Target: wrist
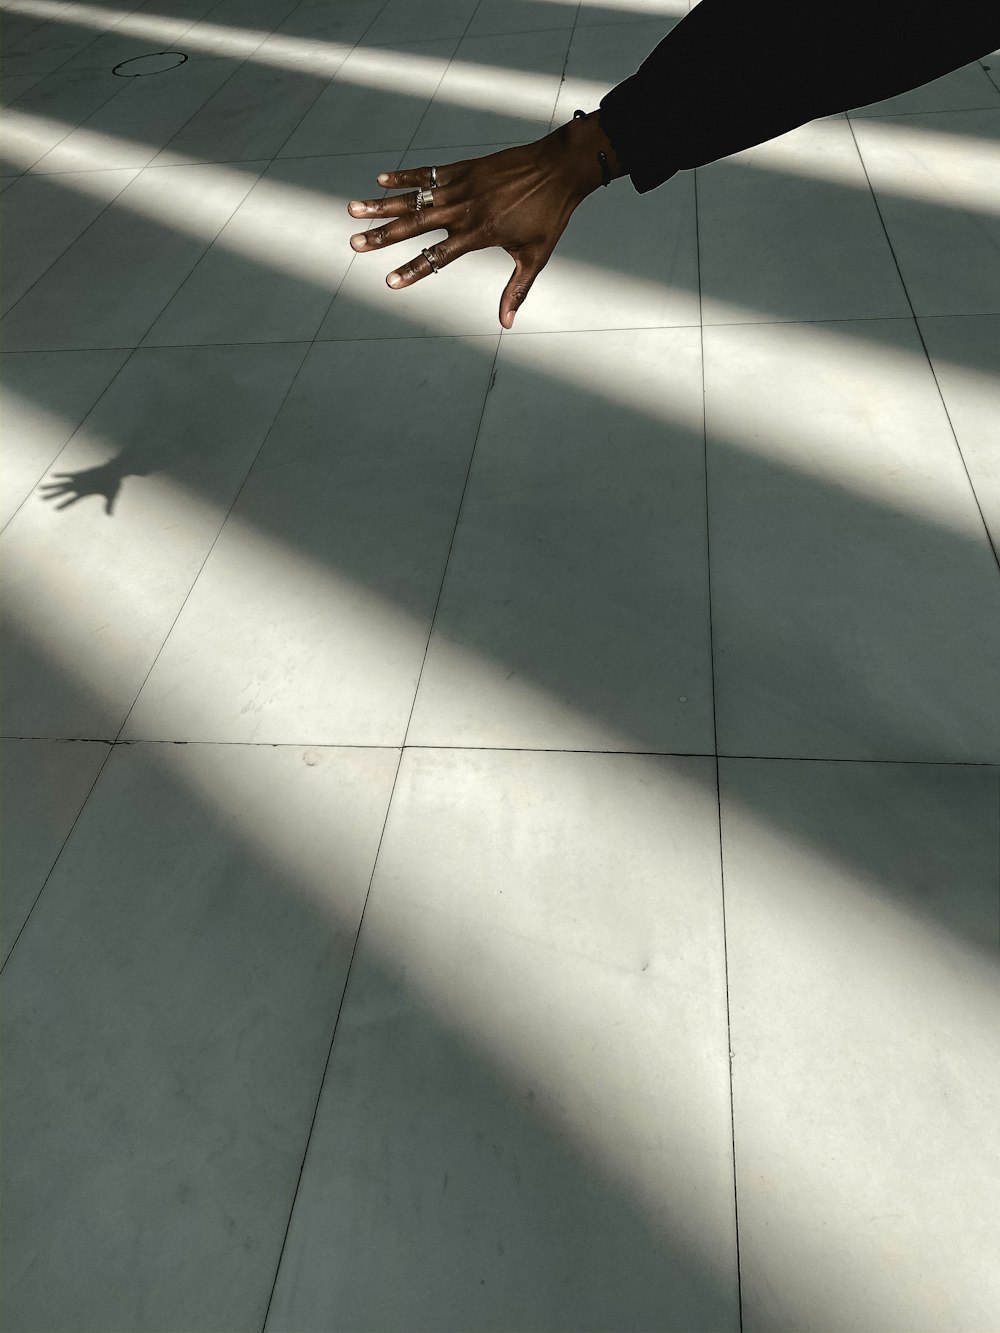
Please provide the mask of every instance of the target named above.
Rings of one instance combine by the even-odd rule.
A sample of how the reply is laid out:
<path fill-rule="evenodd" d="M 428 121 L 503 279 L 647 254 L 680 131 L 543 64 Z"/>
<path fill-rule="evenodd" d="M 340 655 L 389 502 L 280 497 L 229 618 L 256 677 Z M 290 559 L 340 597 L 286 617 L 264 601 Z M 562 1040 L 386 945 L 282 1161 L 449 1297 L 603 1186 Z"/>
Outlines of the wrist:
<path fill-rule="evenodd" d="M 627 174 L 621 164 L 614 148 L 601 126 L 598 110 L 583 117 L 575 117 L 555 132 L 562 149 L 573 170 L 583 197 L 613 180 Z"/>

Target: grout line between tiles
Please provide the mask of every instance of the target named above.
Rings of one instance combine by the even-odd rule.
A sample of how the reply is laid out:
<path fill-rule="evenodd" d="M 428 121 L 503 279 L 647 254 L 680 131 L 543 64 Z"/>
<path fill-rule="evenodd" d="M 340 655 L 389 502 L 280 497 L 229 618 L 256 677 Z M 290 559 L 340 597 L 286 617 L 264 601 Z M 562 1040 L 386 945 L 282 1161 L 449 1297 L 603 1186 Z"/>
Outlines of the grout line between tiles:
<path fill-rule="evenodd" d="M 558 329 L 522 331 L 503 330 L 506 338 L 533 338 L 556 334 L 569 336 L 611 332 L 652 332 L 660 329 L 705 328 L 734 328 L 794 325 L 822 326 L 839 323 L 910 321 L 910 316 L 861 316 L 814 320 L 759 320 L 724 323 L 643 325 L 639 326 L 604 326 L 581 329 Z M 244 341 L 190 342 L 146 344 L 144 350 L 167 348 L 200 348 L 284 345 L 306 341 L 317 343 L 422 340 L 458 338 L 462 339 L 492 337 L 492 333 L 423 332 L 356 336 L 316 336 L 311 340 L 300 338 L 250 339 Z M 99 351 L 138 350 L 139 345 L 132 347 L 125 345 L 89 346 L 13 348 L 0 350 L 1 357 L 30 356 L 51 353 L 78 353 Z M 995 312 L 920 316 L 919 320 L 974 318 L 1000 318 L 999 309 Z"/>
<path fill-rule="evenodd" d="M 707 415 L 707 384 L 706 380 L 698 180 L 698 170 L 694 169 L 694 197 L 696 264 L 698 287 L 701 373 L 702 383 L 702 422 L 705 498 L 705 542 L 708 589 L 708 605 L 711 690 L 712 696 L 714 761 L 717 803 L 720 898 L 726 1014 L 726 1045 L 730 1110 L 733 1209 L 734 1223 L 736 1293 L 739 1333 L 742 1333 L 744 1323 L 740 1242 L 739 1191 L 736 1149 L 736 1124 L 733 1079 L 733 1048 L 728 947 L 728 930 L 725 887 L 725 868 L 718 731 L 717 689 L 714 642 L 714 621 L 712 599 L 711 532 L 709 498 L 709 469 Z"/>
<path fill-rule="evenodd" d="M 59 72 L 68 64 L 86 51 L 98 41 L 114 32 L 125 20 L 142 11 L 144 7 L 144 3 L 122 13 L 120 18 L 108 28 L 94 30 L 93 35 L 90 40 L 86 42 L 71 53 L 62 62 L 51 69 L 44 72 L 30 88 L 22 91 L 28 92 L 50 76 Z M 62 22 L 66 26 L 73 26 L 71 15 L 66 22 L 66 11 L 69 7 L 68 3 L 55 13 L 42 20 L 24 36 L 26 36 L 42 27 Z M 30 77 L 30 75 L 24 76 L 13 75 L 10 77 Z M 107 100 L 118 95 L 120 89 Z M 16 104 L 16 97 L 10 105 Z M 217 4 L 223 1 L 217 0 Z"/>
<path fill-rule="evenodd" d="M 38 87 L 38 83 L 63 70 L 66 65 L 70 63 L 98 41 L 116 32 L 119 26 L 134 15 L 144 12 L 145 3 L 123 13 L 117 22 L 109 28 L 95 31 L 92 39 L 70 55 L 59 65 L 42 76 L 37 83 L 24 91 L 29 92 Z M 59 140 L 45 151 L 38 160 L 45 157 L 62 143 L 77 129 L 82 127 L 112 101 L 123 94 L 129 85 L 127 80 L 123 80 L 123 86 L 110 94 L 108 98 L 75 125 Z M 206 21 L 225 0 L 217 0 L 206 13 L 192 23 L 172 40 L 180 41 L 193 28 Z M 56 22 L 65 21 L 58 14 L 49 18 L 48 22 Z M 17 111 L 18 97 L 10 105 Z M 25 170 L 32 172 L 35 163 Z M 39 172 L 38 175 L 60 174 Z"/>
<path fill-rule="evenodd" d="M 252 159 L 244 164 L 245 168 L 249 166 L 255 161 L 265 163 L 250 188 L 222 224 L 218 230 L 202 251 L 193 265 L 181 278 L 174 290 L 153 319 L 140 339 L 138 345 L 143 345 L 146 339 L 166 309 L 179 293 L 181 289 L 193 275 L 209 255 L 219 237 L 246 202 L 274 162 L 277 152 L 269 158 L 262 158 Z M 244 67 L 252 61 L 252 57 L 269 38 L 273 36 L 276 29 L 272 29 L 264 35 L 258 45 L 233 67 L 229 74 L 199 105 L 175 132 L 167 142 L 158 149 L 157 156 L 169 150 L 169 146 L 191 123 L 195 118 L 203 112 L 209 101 L 219 94 Z M 286 23 L 304 4 L 306 0 L 299 0 L 282 20 L 282 24 Z M 323 92 L 323 85 L 317 89 L 316 97 L 307 109 L 303 113 L 303 117 L 307 115 L 313 104 Z M 150 169 L 156 157 L 142 169 L 143 170 Z M 369 23 L 368 28 L 374 22 L 378 15 L 376 14 Z M 293 384 L 297 376 L 298 370 L 292 380 Z M 300 121 L 296 123 L 296 127 L 302 121 L 300 116 Z M 384 0 L 383 9 L 388 0 Z M 193 163 L 190 165 L 206 165 Z M 378 14 L 383 11 L 379 8 Z M 221 4 L 225 0 L 220 0 Z M 287 142 L 287 138 L 283 142 Z M 276 151 L 280 152 L 280 148 Z"/>
<path fill-rule="evenodd" d="M 976 768 L 996 769 L 1000 764 L 1000 758 L 980 760 L 964 759 L 902 759 L 859 756 L 736 754 L 694 751 L 666 751 L 539 746 L 414 743 L 323 741 L 308 739 L 276 741 L 235 741 L 206 738 L 179 739 L 149 736 L 116 739 L 112 737 L 31 735 L 0 733 L 0 740 L 46 741 L 61 744 L 105 743 L 111 745 L 147 745 L 208 746 L 251 749 L 286 748 L 439 751 L 456 752 L 590 754 L 660 759 L 695 758 L 776 763 L 885 765 L 890 766 Z"/>
<path fill-rule="evenodd" d="M 903 290 L 911 312 L 911 318 L 922 348 L 953 438 L 955 448 L 966 476 L 971 496 L 979 515 L 987 544 L 1000 572 L 1000 551 L 994 546 L 992 536 L 960 443 L 959 434 L 955 427 L 915 310 L 878 198 L 852 124 L 848 121 L 857 153 Z"/>
<path fill-rule="evenodd" d="M 274 1275 L 261 1327 L 261 1333 L 265 1330 L 274 1298 L 281 1266 L 304 1173 L 310 1145 L 318 1116 L 319 1108 L 331 1061 L 336 1035 L 346 998 L 352 968 L 357 951 L 366 910 L 390 813 L 404 751 L 400 748 L 396 768 L 387 802 L 383 824 L 373 860 L 367 891 L 358 918 L 358 924 L 335 1017 L 326 1059 L 318 1086 L 316 1100 L 302 1152 L 302 1156 L 283 1235 L 275 1266 Z"/>
<path fill-rule="evenodd" d="M 393 803 L 396 788 L 405 750 L 405 737 L 408 731 L 419 687 L 419 674 L 411 703 L 410 715 L 399 752 L 396 769 L 389 792 L 383 824 L 372 865 L 367 891 L 358 916 L 358 922 L 350 959 L 346 970 L 342 992 L 332 1028 L 327 1056 L 317 1088 L 316 1099 L 308 1132 L 305 1137 L 299 1171 L 288 1212 L 284 1233 L 275 1264 L 274 1275 L 261 1329 L 265 1330 L 273 1302 L 283 1259 L 302 1182 L 309 1150 L 332 1057 L 341 1014 L 346 1000 L 352 970 L 362 933 L 367 907 L 375 877 L 381 848 Z M 451 65 L 455 52 L 458 48 L 460 41 L 456 45 L 436 87 L 435 92 L 429 99 L 422 115 L 410 139 L 409 144 L 399 159 L 400 163 L 412 145 L 423 119 Z M 336 297 L 336 292 L 330 302 L 324 315 L 317 328 L 317 334 L 328 316 Z M 433 630 L 434 616 L 432 615 L 424 652 L 424 660 L 426 660 L 427 647 Z M 339 292 L 359 252 L 355 253 L 337 290 Z M 466 476 L 466 486 L 475 453 L 475 438 L 470 453 L 470 461 Z M 453 543 L 461 511 L 461 498 L 457 510 L 452 537 Z M 492 373 L 483 401 L 483 413 L 493 381 Z M 500 343 L 500 335 L 496 335 L 497 341 L 493 359 L 494 369 Z M 446 558 L 442 575 L 441 588 L 443 586 L 447 571 L 448 558 Z M 478 3 L 469 18 L 469 24 L 479 9 Z M 442 592 L 439 587 L 438 603 Z M 384 198 L 389 191 L 383 191 Z M 424 668 L 421 663 L 421 675 Z M 483 418 L 481 412 L 480 425 Z M 436 616 L 437 603 L 434 610 Z M 463 487 L 462 499 L 465 492 Z"/>
<path fill-rule="evenodd" d="M 135 174 L 130 181 L 124 183 L 121 190 L 115 195 L 113 199 L 108 200 L 106 204 L 72 241 L 40 272 L 32 283 L 12 305 L 9 309 L 5 311 L 2 318 L 6 320 L 7 316 L 26 298 L 51 270 L 100 220 L 104 215 L 117 201 L 121 194 L 141 176 L 143 172 L 149 168 L 150 163 L 147 163 L 137 169 L 133 167 L 99 168 L 97 170 L 111 171 L 112 170 L 134 170 Z M 43 158 L 60 146 L 73 133 L 78 129 L 84 128 L 92 118 L 105 108 L 112 101 L 123 94 L 128 86 L 127 81 L 123 81 L 123 87 L 109 96 L 103 103 L 88 114 L 85 119 L 72 126 L 58 142 L 50 146 L 42 156 Z M 223 87 L 235 73 L 236 69 L 231 73 L 218 88 L 207 94 L 204 100 L 179 129 L 176 133 L 180 133 L 192 119 L 202 111 L 207 103 Z M 74 172 L 55 172 L 35 171 L 34 166 L 38 164 L 36 163 L 29 167 L 22 173 L 22 177 L 28 175 L 47 179 L 51 179 L 66 175 L 79 174 Z M 174 40 L 182 41 L 184 36 L 193 28 L 206 21 L 211 15 L 226 0 L 216 0 L 216 4 L 212 6 L 208 12 L 195 22 L 194 22 L 178 37 Z M 110 32 L 115 29 L 109 29 L 105 32 L 96 34 L 94 41 Z M 179 286 L 184 282 L 193 270 L 189 270 L 180 281 Z M 131 17 L 131 13 L 140 12 L 137 10 L 131 12 L 123 17 L 119 22 L 124 22 L 126 17 Z M 234 213 L 241 206 L 243 201 L 241 200 L 233 211 Z M 217 232 L 215 237 L 209 244 L 208 248 L 213 244 L 219 233 Z M 219 231 L 228 223 L 229 219 L 226 219 Z M 15 110 L 17 109 L 16 100 L 13 104 Z M 305 3 L 305 0 L 299 0 L 299 4 Z M 179 287 L 174 292 L 170 299 L 172 299 Z M 86 349 L 89 350 L 105 350 L 103 349 Z M 163 151 L 162 147 L 157 152 Z M 149 328 L 145 331 L 148 335 Z M 245 60 L 237 68 L 240 68 Z M 242 165 L 249 165 L 247 162 Z M 46 350 L 56 350 L 54 349 L 43 349 Z M 265 159 L 255 159 L 258 161 Z M 203 165 L 201 164 L 191 164 L 194 165 Z M 152 324 L 148 327 L 152 328 Z M 142 339 L 138 341 L 141 343 Z"/>
<path fill-rule="evenodd" d="M 94 790 L 114 750 L 114 742 L 89 742 L 107 744 L 108 750 L 97 772 L 77 813 L 65 835 L 36 895 L 33 900 L 15 937 L 0 964 L 1 975 L 30 919 L 51 877 L 76 826 L 88 805 Z M 57 744 L 65 742 L 55 741 Z"/>
<path fill-rule="evenodd" d="M 966 106 L 955 108 L 945 108 L 930 110 L 919 110 L 907 112 L 885 112 L 862 114 L 858 111 L 848 111 L 843 114 L 849 122 L 858 121 L 899 119 L 920 116 L 936 116 L 958 115 L 975 112 L 1000 110 L 1000 105 L 994 103 L 986 106 Z"/>
<path fill-rule="evenodd" d="M 129 363 L 136 350 L 145 345 L 145 340 L 168 306 L 173 300 L 184 285 L 206 257 L 213 247 L 219 236 L 246 201 L 246 200 L 256 187 L 260 180 L 275 160 L 275 156 L 270 159 L 253 159 L 250 161 L 265 161 L 269 164 L 263 168 L 258 174 L 257 179 L 250 187 L 243 199 L 238 203 L 229 216 L 221 224 L 215 235 L 208 243 L 193 265 L 179 280 L 177 285 L 173 291 L 150 322 L 145 332 L 138 341 L 135 346 L 131 348 L 129 355 L 107 385 L 104 390 L 79 423 L 67 442 L 57 453 L 42 471 L 39 477 L 13 513 L 8 518 L 0 532 L 4 531 L 8 525 L 12 520 L 20 511 L 35 492 L 39 483 L 46 473 L 50 471 L 57 462 L 60 457 L 94 409 L 111 387 L 111 386 Z M 20 300 L 23 300 L 29 293 L 42 279 L 61 258 L 88 232 L 120 196 L 128 186 L 135 182 L 145 170 L 154 169 L 148 164 L 144 167 L 139 169 L 133 177 L 131 181 L 125 182 L 120 190 L 113 200 L 109 200 L 104 209 L 100 210 L 96 217 L 79 234 L 46 268 L 35 280 L 27 290 L 18 298 L 18 302 L 14 302 L 8 311 L 4 313 L 4 318 L 16 307 Z M 205 100 L 200 105 L 178 129 L 168 142 L 172 142 L 175 137 L 198 115 L 203 111 L 205 106 L 229 81 L 248 61 L 250 57 L 248 56 L 238 65 L 233 70 L 227 78 L 220 86 L 207 96 Z M 215 346 L 270 345 L 274 342 L 280 342 L 283 346 L 289 343 L 305 341 L 300 339 L 291 339 L 289 340 L 270 340 L 257 342 L 250 344 L 229 344 L 225 343 L 219 344 L 200 344 L 194 343 L 166 344 L 163 346 L 178 347 L 211 347 Z M 217 2 L 207 13 L 185 30 L 185 33 L 202 23 L 206 21 L 225 0 L 217 0 Z M 348 272 L 353 264 L 355 255 L 353 256 L 339 284 L 331 297 L 330 305 L 335 300 L 346 277 Z M 373 16 L 368 26 L 363 32 L 359 41 L 363 39 L 364 35 L 382 12 L 389 0 L 383 0 L 383 4 Z M 291 391 L 305 358 L 308 354 L 309 348 L 307 348 L 305 353 L 303 359 L 292 378 L 285 396 Z M 281 22 L 285 24 L 297 11 L 306 0 L 299 0 L 299 3 L 293 7 Z M 120 350 L 118 349 L 92 348 L 53 349 L 48 348 L 46 349 L 36 349 L 45 351 L 74 350 Z M 253 49 L 256 51 L 274 32 L 269 32 L 262 40 L 258 47 Z M 134 707 L 135 698 L 122 725 L 124 727 L 128 717 Z M 5 355 L 15 354 L 28 349 L 16 349 L 16 351 L 2 353 Z M 317 325 L 316 332 L 318 333 L 325 318 L 325 314 Z M 270 431 L 270 426 L 261 445 L 262 450 Z M 241 485 L 240 490 L 241 492 L 246 482 L 246 475 Z M 195 583 L 204 565 L 199 567 L 198 575 L 195 576 Z M 189 597 L 194 585 L 192 582 L 192 586 L 187 592 Z M 246 161 L 239 164 L 245 167 L 249 165 Z M 49 175 L 68 174 L 70 173 L 48 173 Z M 160 645 L 160 651 L 161 653 L 165 642 Z M 321 88 L 317 94 L 317 98 L 323 90 Z M 303 114 L 304 117 L 308 113 L 308 109 Z M 310 341 L 310 347 L 315 338 L 314 334 L 314 339 Z M 255 457 L 254 462 L 255 462 L 260 450 Z M 115 740 L 120 739 L 120 730 L 119 735 Z M 227 520 L 223 519 L 223 526 Z M 300 121 L 296 123 L 296 127 L 301 121 L 300 117 Z M 176 618 L 171 627 L 176 623 Z M 293 128 L 290 134 L 295 132 Z M 203 164 L 191 164 L 194 165 L 205 165 Z M 328 304 L 327 313 L 330 308 Z M 166 636 L 169 637 L 170 630 Z M 218 540 L 218 533 L 215 540 Z M 282 404 L 285 402 L 283 397 Z M 271 427 L 274 424 L 272 420 Z M 287 138 L 283 143 L 288 141 Z M 250 465 L 252 470 L 253 464 Z M 226 516 L 228 519 L 228 511 Z M 146 678 L 148 680 L 148 672 Z"/>
<path fill-rule="evenodd" d="M 296 382 L 303 365 L 312 347 L 311 341 L 306 347 L 301 359 L 288 384 L 263 435 L 259 446 L 247 468 L 242 479 L 209 547 L 205 554 L 177 611 L 162 639 L 160 645 L 146 674 L 143 679 L 115 737 L 115 744 L 121 743 L 123 731 L 139 698 L 195 588 L 207 563 L 210 558 L 241 495 L 253 470 L 254 465 L 267 442 L 278 418 Z"/>
<path fill-rule="evenodd" d="M 175 163 L 163 163 L 159 169 L 154 164 L 157 156 L 167 151 L 170 145 L 205 108 L 208 103 L 223 90 L 242 68 L 252 61 L 253 56 L 267 40 L 274 36 L 278 29 L 273 29 L 266 32 L 258 46 L 236 63 L 225 79 L 216 87 L 206 94 L 205 98 L 192 112 L 185 122 L 177 128 L 167 143 L 159 147 L 154 158 L 137 169 L 135 175 L 132 180 L 124 183 L 121 190 L 113 199 L 108 201 L 106 205 L 52 262 L 39 274 L 31 285 L 12 305 L 9 310 L 4 312 L 4 318 L 13 311 L 16 307 L 63 257 L 104 215 L 126 189 L 137 180 L 147 170 L 167 169 L 179 165 Z M 277 159 L 281 149 L 298 127 L 301 122 L 332 80 L 332 78 L 323 83 L 317 79 L 318 86 L 316 95 L 309 107 L 304 110 L 302 116 L 276 151 L 270 158 L 241 159 L 237 161 L 223 162 L 204 162 L 194 161 L 182 164 L 195 166 L 206 165 L 225 165 L 247 169 L 255 162 L 265 162 L 266 164 L 258 174 L 257 180 L 252 184 L 247 194 L 235 207 L 230 215 L 225 220 L 193 265 L 180 279 L 171 295 L 152 321 L 136 345 L 141 346 L 151 330 L 164 311 L 190 277 L 199 266 L 213 246 L 221 233 L 239 210 L 256 187 L 260 180 Z M 63 138 L 49 148 L 42 157 L 46 156 L 63 142 L 78 128 L 85 127 L 89 120 L 126 89 L 122 88 L 112 95 L 82 121 L 67 131 Z M 203 15 L 198 19 L 190 24 L 186 30 L 173 40 L 181 42 L 188 32 L 209 20 L 216 10 L 223 4 L 226 0 L 216 0 L 215 4 Z M 21 174 L 30 174 L 34 176 L 49 178 L 57 178 L 64 175 L 77 174 L 70 172 L 56 172 L 34 171 L 34 165 Z M 355 44 L 353 49 L 360 45 L 371 26 L 375 23 L 389 1 L 383 0 L 383 4 L 373 16 Z M 298 2 L 282 20 L 282 25 L 288 22 L 307 0 L 298 0 Z M 134 168 L 98 168 L 96 170 L 126 170 Z M 125 16 L 118 22 L 124 22 L 136 10 Z M 105 35 L 105 33 L 98 33 L 94 40 Z M 332 154 L 329 156 L 348 156 L 348 154 Z M 340 288 L 338 287 L 331 300 L 331 304 Z M 37 349 L 41 350 L 60 350 L 58 349 Z M 181 344 L 186 346 L 200 344 Z M 102 349 L 86 349 L 90 350 L 104 350 Z"/>

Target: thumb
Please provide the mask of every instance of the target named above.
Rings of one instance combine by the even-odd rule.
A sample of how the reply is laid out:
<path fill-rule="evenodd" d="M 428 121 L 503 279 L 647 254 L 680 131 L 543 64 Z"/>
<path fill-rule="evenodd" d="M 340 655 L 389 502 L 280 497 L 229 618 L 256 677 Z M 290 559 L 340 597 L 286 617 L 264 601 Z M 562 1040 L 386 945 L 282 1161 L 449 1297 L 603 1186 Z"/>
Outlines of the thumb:
<path fill-rule="evenodd" d="M 515 268 L 502 294 L 499 311 L 501 325 L 507 329 L 511 328 L 517 311 L 525 300 L 534 281 L 545 264 L 547 257 L 535 256 L 529 258 L 518 254 L 515 258 Z"/>

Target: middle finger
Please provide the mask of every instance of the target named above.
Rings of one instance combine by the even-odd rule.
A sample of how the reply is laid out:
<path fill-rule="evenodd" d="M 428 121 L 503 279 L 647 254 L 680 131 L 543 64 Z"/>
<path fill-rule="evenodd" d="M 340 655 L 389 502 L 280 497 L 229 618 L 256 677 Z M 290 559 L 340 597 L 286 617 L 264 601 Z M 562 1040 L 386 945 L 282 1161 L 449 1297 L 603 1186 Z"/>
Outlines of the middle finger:
<path fill-rule="evenodd" d="M 384 197 L 379 199 L 353 200 L 348 204 L 348 212 L 354 217 L 396 217 L 416 211 L 415 207 L 417 195 L 416 191 L 411 190 L 406 193 Z"/>

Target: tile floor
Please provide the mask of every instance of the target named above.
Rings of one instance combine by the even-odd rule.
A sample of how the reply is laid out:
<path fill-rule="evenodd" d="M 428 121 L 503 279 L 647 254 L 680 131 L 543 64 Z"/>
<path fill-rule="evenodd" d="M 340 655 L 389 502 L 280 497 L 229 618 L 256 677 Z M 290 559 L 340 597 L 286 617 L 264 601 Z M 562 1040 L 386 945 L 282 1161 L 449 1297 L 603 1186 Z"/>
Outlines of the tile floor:
<path fill-rule="evenodd" d="M 900 98 L 825 119 L 638 196 L 625 180 L 585 201 L 510 333 L 496 316 L 510 261 L 485 251 L 402 294 L 385 288 L 388 256 L 355 256 L 346 204 L 396 164 L 444 163 L 538 137 L 631 72 L 688 7 L 683 0 L 167 0 L 4 0 L 4 381 L 4 1328 L 10 1330 L 650 1330 L 983 1331 L 1000 1327 L 1000 1071 L 1000 452 L 1000 58 L 988 58 Z M 116 77 L 118 62 L 171 49 L 190 58 L 154 76 Z"/>

